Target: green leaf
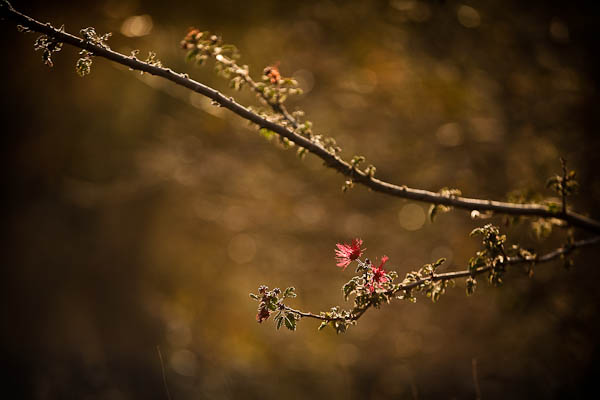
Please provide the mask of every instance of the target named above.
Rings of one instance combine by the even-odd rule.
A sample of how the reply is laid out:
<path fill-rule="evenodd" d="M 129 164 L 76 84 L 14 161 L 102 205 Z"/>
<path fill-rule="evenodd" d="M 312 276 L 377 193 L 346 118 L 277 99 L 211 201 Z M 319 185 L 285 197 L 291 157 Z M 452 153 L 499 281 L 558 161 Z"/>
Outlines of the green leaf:
<path fill-rule="evenodd" d="M 449 206 L 432 204 L 429 209 L 428 214 L 431 223 L 432 222 L 433 223 L 438 214 L 445 213 L 446 213 L 452 210 L 452 207 Z"/>
<path fill-rule="evenodd" d="M 429 221 L 433 223 L 438 212 L 438 207 L 436 206 L 438 205 L 432 204 L 429 209 L 428 212 Z"/>
<path fill-rule="evenodd" d="M 350 162 L 353 167 L 356 168 L 358 165 L 366 160 L 367 159 L 363 156 L 354 155 Z"/>
<path fill-rule="evenodd" d="M 354 279 L 344 284 L 344 285 L 342 289 L 344 295 L 344 299 L 347 301 L 351 293 L 356 289 L 356 285 L 357 285 L 356 281 Z"/>
<path fill-rule="evenodd" d="M 269 297 L 268 304 L 267 303 L 267 308 L 272 311 L 276 311 L 278 307 L 276 301 L 277 299 L 273 297 Z"/>
<path fill-rule="evenodd" d="M 470 234 L 470 236 L 474 236 L 478 234 L 484 234 L 484 229 L 480 227 L 473 229 Z"/>
<path fill-rule="evenodd" d="M 472 277 L 468 277 L 466 281 L 466 290 L 467 296 L 471 296 L 474 293 L 477 283 L 476 279 Z"/>
<path fill-rule="evenodd" d="M 320 331 L 326 327 L 330 323 L 327 321 L 322 321 L 318 328 L 319 332 Z"/>
<path fill-rule="evenodd" d="M 197 50 L 193 50 L 189 52 L 188 53 L 186 56 L 186 62 L 190 62 L 194 60 L 195 59 L 197 54 L 198 54 Z"/>
<path fill-rule="evenodd" d="M 298 157 L 302 159 L 303 158 L 305 157 L 308 152 L 308 150 L 306 148 L 302 147 L 298 147 L 297 154 Z"/>
<path fill-rule="evenodd" d="M 295 288 L 293 287 L 289 287 L 285 289 L 283 293 L 283 298 L 294 298 L 296 297 Z"/>
<path fill-rule="evenodd" d="M 258 301 L 259 300 L 259 296 L 253 293 L 250 293 L 249 296 L 253 299 Z"/>
<path fill-rule="evenodd" d="M 270 140 L 276 135 L 276 133 L 270 130 L 265 128 L 261 128 L 259 131 L 259 134 L 265 138 L 265 139 Z"/>
<path fill-rule="evenodd" d="M 274 317 L 274 321 L 276 325 L 276 329 L 279 330 L 282 324 L 284 319 L 281 311 L 279 311 Z"/>
<path fill-rule="evenodd" d="M 290 313 L 286 313 L 283 319 L 284 319 L 285 326 L 290 330 L 295 331 L 296 329 L 296 320 L 294 314 Z"/>

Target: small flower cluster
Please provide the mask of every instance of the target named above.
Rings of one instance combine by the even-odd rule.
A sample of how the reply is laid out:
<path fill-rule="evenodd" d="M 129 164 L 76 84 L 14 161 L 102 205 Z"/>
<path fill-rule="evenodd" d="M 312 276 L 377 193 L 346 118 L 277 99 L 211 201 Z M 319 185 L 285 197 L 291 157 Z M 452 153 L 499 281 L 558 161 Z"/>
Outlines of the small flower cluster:
<path fill-rule="evenodd" d="M 361 248 L 363 243 L 362 239 L 356 238 L 347 244 L 339 243 L 336 244 L 335 256 L 337 264 L 336 265 L 344 270 L 355 260 L 358 264 L 356 272 L 361 274 L 356 276 L 342 288 L 346 301 L 351 294 L 357 294 L 358 296 L 367 295 L 369 296 L 377 292 L 384 292 L 392 289 L 391 283 L 398 275 L 394 272 L 388 272 L 383 268 L 390 258 L 384 255 L 376 268 L 368 258 L 363 262 L 360 258 L 366 249 Z"/>
<path fill-rule="evenodd" d="M 374 266 L 368 258 L 363 263 L 359 258 L 366 249 L 361 249 L 363 240 L 356 238 L 349 244 L 336 244 L 337 249 L 335 250 L 337 266 L 345 270 L 351 262 L 356 261 L 358 262 L 357 272 L 363 272 L 364 274 L 355 284 L 351 284 L 349 288 L 343 289 L 346 299 L 351 292 L 356 292 L 357 287 L 361 284 L 372 294 L 378 289 L 387 289 L 382 285 L 386 283 L 391 283 L 393 279 L 383 268 L 389 259 L 387 256 L 383 256 L 378 267 Z"/>

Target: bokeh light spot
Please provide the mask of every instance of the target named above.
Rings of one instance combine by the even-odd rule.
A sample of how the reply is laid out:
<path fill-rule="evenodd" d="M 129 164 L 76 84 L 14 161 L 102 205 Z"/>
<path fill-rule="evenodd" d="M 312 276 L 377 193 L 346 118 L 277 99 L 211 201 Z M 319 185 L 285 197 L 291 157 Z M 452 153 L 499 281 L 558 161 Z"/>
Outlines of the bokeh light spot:
<path fill-rule="evenodd" d="M 479 26 L 481 22 L 481 18 L 479 12 L 475 9 L 469 6 L 461 5 L 457 11 L 457 17 L 461 25 L 467 28 L 475 28 Z"/>
<path fill-rule="evenodd" d="M 175 320 L 168 323 L 167 339 L 171 345 L 181 347 L 189 345 L 192 339 L 191 328 L 184 321 L 180 320 Z"/>
<path fill-rule="evenodd" d="M 225 226 L 229 229 L 233 231 L 242 231 L 248 226 L 249 222 L 247 216 L 247 210 L 239 206 L 229 206 L 225 211 L 222 216 L 223 222 Z"/>
<path fill-rule="evenodd" d="M 396 9 L 400 11 L 408 11 L 414 8 L 416 1 L 414 0 L 392 0 L 390 3 L 391 6 Z"/>
<path fill-rule="evenodd" d="M 430 7 L 427 3 L 419 1 L 415 3 L 414 7 L 409 11 L 409 16 L 413 21 L 418 22 L 424 22 L 428 20 L 431 16 L 431 11 Z"/>
<path fill-rule="evenodd" d="M 131 37 L 141 37 L 149 34 L 152 30 L 153 26 L 153 22 L 151 16 L 147 14 L 142 15 L 131 16 L 125 19 L 121 27 L 121 32 L 124 36 Z"/>
<path fill-rule="evenodd" d="M 315 224 L 321 220 L 325 213 L 323 208 L 320 204 L 316 203 L 300 203 L 294 207 L 294 212 L 299 219 L 307 225 L 311 225 Z"/>
<path fill-rule="evenodd" d="M 436 137 L 438 141 L 442 146 L 451 147 L 457 146 L 463 143 L 463 136 L 461 128 L 459 124 L 452 122 L 441 125 L 438 129 L 436 133 Z"/>
<path fill-rule="evenodd" d="M 197 368 L 197 360 L 195 354 L 194 354 L 188 350 L 179 350 L 174 352 L 170 359 L 170 365 L 178 374 L 189 377 L 194 376 Z"/>
<path fill-rule="evenodd" d="M 228 246 L 228 254 L 231 260 L 237 263 L 241 264 L 249 262 L 253 260 L 256 253 L 256 243 L 254 239 L 250 235 L 246 234 L 239 234 L 231 239 Z"/>
<path fill-rule="evenodd" d="M 398 215 L 400 224 L 403 228 L 410 231 L 414 231 L 420 229 L 424 225 L 426 218 L 425 212 L 422 207 L 413 203 L 411 203 L 404 206 L 400 211 Z"/>
<path fill-rule="evenodd" d="M 550 34 L 554 40 L 561 43 L 565 43 L 569 41 L 569 30 L 566 24 L 562 21 L 556 18 L 553 18 L 550 24 L 549 30 Z"/>

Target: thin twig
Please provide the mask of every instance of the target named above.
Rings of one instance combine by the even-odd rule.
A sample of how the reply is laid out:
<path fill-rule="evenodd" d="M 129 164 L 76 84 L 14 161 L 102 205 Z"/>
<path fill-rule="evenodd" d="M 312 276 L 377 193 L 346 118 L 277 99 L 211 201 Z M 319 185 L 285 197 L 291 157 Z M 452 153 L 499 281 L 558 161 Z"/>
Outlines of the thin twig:
<path fill-rule="evenodd" d="M 325 316 L 312 313 L 308 312 L 303 312 L 299 310 L 293 308 L 286 305 L 284 305 L 284 309 L 291 312 L 298 314 L 303 317 L 305 317 L 322 320 L 328 321 L 332 321 L 333 320 Z"/>
<path fill-rule="evenodd" d="M 555 218 L 566 221 L 574 226 L 586 229 L 600 234 L 600 222 L 569 210 L 552 211 L 547 206 L 539 204 L 521 204 L 455 196 L 446 196 L 433 192 L 390 183 L 377 179 L 362 171 L 355 168 L 335 154 L 327 150 L 321 145 L 257 114 L 214 89 L 191 79 L 170 69 L 146 63 L 132 56 L 127 56 L 104 47 L 96 45 L 74 35 L 60 31 L 49 24 L 44 24 L 15 10 L 6 1 L 2 0 L 0 4 L 0 16 L 23 26 L 30 30 L 45 34 L 59 41 L 92 52 L 95 57 L 102 57 L 135 70 L 146 72 L 164 78 L 205 96 L 243 118 L 278 134 L 322 159 L 327 166 L 349 177 L 352 181 L 363 185 L 374 191 L 401 198 L 469 210 L 490 211 L 502 214 Z"/>
<path fill-rule="evenodd" d="M 158 355 L 160 362 L 162 374 L 163 382 L 165 390 L 167 397 L 168 400 L 171 400 L 171 397 L 167 382 L 165 369 L 163 360 L 162 355 L 160 349 L 161 348 L 157 345 L 156 347 Z"/>
<path fill-rule="evenodd" d="M 259 90 L 258 85 L 245 69 L 242 68 L 232 59 L 222 55 L 218 55 L 218 60 L 222 63 L 231 67 L 238 71 L 246 83 L 250 85 L 253 91 L 259 95 L 259 97 L 264 104 L 270 107 L 276 112 L 282 115 L 291 125 L 294 129 L 298 128 L 298 121 L 289 113 L 284 105 L 280 103 L 272 103 L 263 91 Z"/>

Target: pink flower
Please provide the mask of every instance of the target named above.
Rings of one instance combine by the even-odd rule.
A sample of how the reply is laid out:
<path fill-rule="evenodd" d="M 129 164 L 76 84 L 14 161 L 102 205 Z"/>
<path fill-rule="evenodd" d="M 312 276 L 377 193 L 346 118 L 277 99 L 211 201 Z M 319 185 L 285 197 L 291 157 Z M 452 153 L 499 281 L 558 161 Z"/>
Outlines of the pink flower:
<path fill-rule="evenodd" d="M 353 239 L 351 244 L 343 244 L 337 243 L 336 245 L 337 249 L 335 251 L 337 266 L 343 268 L 344 271 L 348 265 L 353 261 L 360 257 L 362 253 L 365 249 L 361 249 L 363 241 L 357 238 Z"/>
<path fill-rule="evenodd" d="M 389 282 L 391 280 L 385 275 L 386 271 L 382 268 L 389 259 L 387 256 L 383 256 L 380 265 L 376 268 L 371 265 L 373 276 L 371 282 L 367 284 L 367 286 L 372 294 L 376 288 L 381 288 L 383 283 Z"/>

